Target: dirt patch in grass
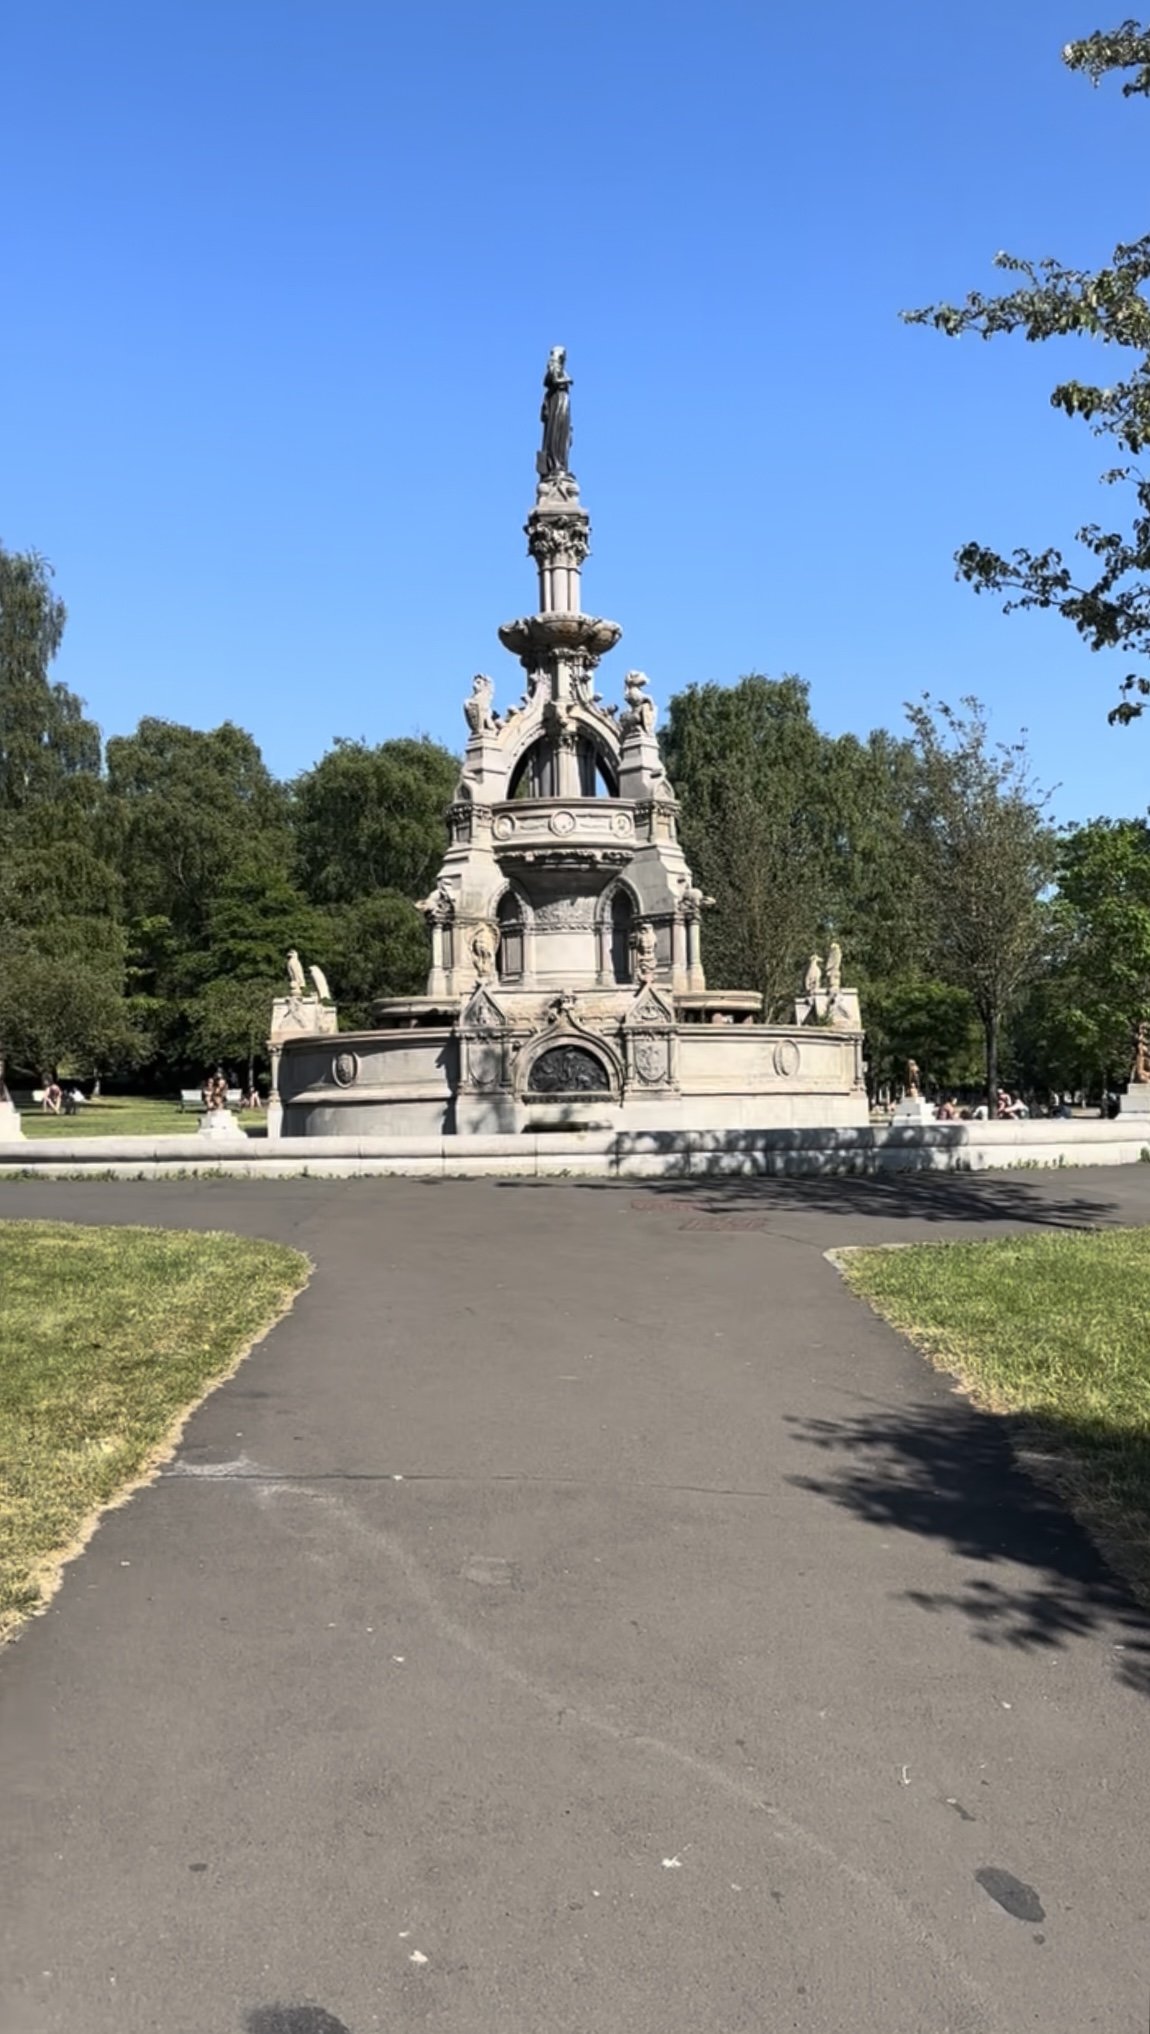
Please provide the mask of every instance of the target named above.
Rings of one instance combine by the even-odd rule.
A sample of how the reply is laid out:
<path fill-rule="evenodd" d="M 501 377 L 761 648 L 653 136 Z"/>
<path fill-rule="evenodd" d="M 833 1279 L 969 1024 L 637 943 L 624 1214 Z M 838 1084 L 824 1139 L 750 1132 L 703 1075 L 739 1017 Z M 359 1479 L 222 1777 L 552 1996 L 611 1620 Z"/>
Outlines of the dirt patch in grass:
<path fill-rule="evenodd" d="M 977 1405 L 1015 1416 L 1020 1449 L 1036 1472 L 1056 1481 L 1069 1506 L 1095 1535 L 1144 1603 L 1150 1604 L 1150 1229 L 1052 1233 L 969 1242 L 843 1251 L 838 1261 L 850 1286 L 943 1369 L 955 1375 Z"/>
<path fill-rule="evenodd" d="M 0 1223 L 0 1640 L 51 1596 L 63 1564 L 85 1543 L 103 1511 L 149 1474 L 171 1452 L 188 1415 L 212 1387 L 231 1374 L 253 1343 L 283 1313 L 308 1276 L 307 1258 L 285 1246 L 223 1234 L 21 1221 Z"/>

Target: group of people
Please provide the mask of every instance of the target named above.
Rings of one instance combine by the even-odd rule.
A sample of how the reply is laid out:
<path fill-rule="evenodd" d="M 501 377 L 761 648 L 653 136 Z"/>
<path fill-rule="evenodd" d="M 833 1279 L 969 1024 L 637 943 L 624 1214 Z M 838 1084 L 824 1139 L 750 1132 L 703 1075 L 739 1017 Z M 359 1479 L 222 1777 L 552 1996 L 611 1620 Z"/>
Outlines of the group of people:
<path fill-rule="evenodd" d="M 75 1114 L 80 1104 L 85 1098 L 82 1092 L 72 1082 L 63 1087 L 56 1076 L 46 1078 L 42 1094 L 41 1106 L 44 1112 L 58 1115 L 62 1114 L 70 1116 Z"/>
<path fill-rule="evenodd" d="M 961 1107 L 956 1096 L 952 1095 L 936 1104 L 935 1120 L 942 1122 L 960 1120 L 985 1121 L 990 1119 L 991 1113 L 985 1100 L 970 1108 Z M 1032 1114 L 1031 1108 L 1021 1096 L 1012 1096 L 1006 1089 L 1000 1088 L 997 1092 L 995 1108 L 993 1114 L 995 1120 L 1028 1120 Z M 1050 1097 L 1049 1109 L 1039 1113 L 1046 1113 L 1053 1117 L 1068 1118 L 1072 1115 L 1071 1098 L 1054 1092 Z"/>
<path fill-rule="evenodd" d="M 222 1068 L 217 1068 L 214 1073 L 206 1074 L 201 1085 L 201 1100 L 206 1111 L 224 1110 L 228 1107 L 229 1087 L 228 1080 Z M 254 1082 L 240 1094 L 240 1108 L 247 1110 L 258 1109 L 263 1106 L 263 1098 Z"/>

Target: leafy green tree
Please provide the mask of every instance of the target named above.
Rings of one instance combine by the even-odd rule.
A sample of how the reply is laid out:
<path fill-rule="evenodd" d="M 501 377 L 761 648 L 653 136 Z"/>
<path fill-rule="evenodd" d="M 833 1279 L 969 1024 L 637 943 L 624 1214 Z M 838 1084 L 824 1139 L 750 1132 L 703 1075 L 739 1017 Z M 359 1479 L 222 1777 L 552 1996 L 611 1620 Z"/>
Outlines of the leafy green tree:
<path fill-rule="evenodd" d="M 1138 1024 L 1150 1018 L 1150 821 L 1097 819 L 1068 833 L 1060 845 L 1056 907 L 1061 914 L 1066 938 L 1065 958 L 1058 975 L 1066 1034 L 1091 1069 L 1107 1078 L 1128 1073 L 1133 1035 Z"/>
<path fill-rule="evenodd" d="M 1053 258 L 1033 262 L 1000 252 L 995 265 L 1018 279 L 1016 286 L 995 297 L 972 291 L 962 305 L 938 304 L 902 314 L 910 323 L 932 324 L 950 337 L 973 331 L 985 339 L 1019 331 L 1032 343 L 1067 336 L 1094 339 L 1129 356 L 1129 369 L 1105 383 L 1068 378 L 1053 388 L 1050 403 L 1068 416 L 1083 418 L 1097 434 L 1115 441 L 1122 463 L 1101 476 L 1107 484 L 1129 486 L 1132 496 L 1131 517 L 1125 531 L 1090 522 L 1076 533 L 1085 554 L 1085 571 L 1080 577 L 1053 545 L 1035 552 L 1023 546 L 1006 555 L 976 540 L 964 544 L 955 557 L 960 575 L 980 591 L 1007 592 L 1006 608 L 1052 609 L 1068 620 L 1092 650 L 1117 648 L 1144 662 L 1150 655 L 1150 476 L 1134 465 L 1150 443 L 1150 306 L 1144 288 L 1150 277 L 1150 235 L 1117 245 L 1109 263 L 1096 271 L 1074 269 Z M 1064 48 L 1063 61 L 1095 83 L 1111 72 L 1130 72 L 1123 94 L 1150 96 L 1150 30 L 1129 20 L 1113 31 L 1099 31 Z M 1150 674 L 1138 668 L 1128 671 L 1110 721 L 1126 722 L 1143 712 L 1141 701 L 1150 693 Z"/>
<path fill-rule="evenodd" d="M 51 590 L 51 568 L 38 554 L 9 552 L 0 545 L 0 812 L 16 812 L 57 793 L 72 776 L 98 778 L 100 759 L 100 730 L 84 717 L 83 702 L 48 675 L 62 638 L 66 617 L 64 604 Z"/>
<path fill-rule="evenodd" d="M 137 1064 L 145 1042 L 134 1024 L 122 992 L 120 969 L 100 966 L 90 958 L 78 960 L 28 947 L 6 950 L 0 969 L 0 1030 L 9 1063 L 37 1079 L 56 1070 L 83 1075 Z"/>
<path fill-rule="evenodd" d="M 294 785 L 294 809 L 300 882 L 305 892 L 315 903 L 341 905 L 356 902 L 382 891 L 395 891 L 413 901 L 426 894 L 441 863 L 446 844 L 445 815 L 458 779 L 459 763 L 447 750 L 427 739 L 404 738 L 370 746 L 360 741 L 341 740 Z"/>
<path fill-rule="evenodd" d="M 808 687 L 793 675 L 777 681 L 752 673 L 732 686 L 692 685 L 671 699 L 662 744 L 667 771 L 681 802 L 683 846 L 697 881 L 716 901 L 704 929 L 707 976 L 714 987 L 756 988 L 763 993 L 769 1016 L 784 1011 L 800 986 L 806 961 L 829 911 L 833 895 L 835 824 L 827 775 L 829 744 L 810 718 Z"/>
<path fill-rule="evenodd" d="M 863 1002 L 870 1078 L 874 1086 L 902 1084 L 908 1059 L 917 1061 L 927 1090 L 954 1089 L 972 1084 L 979 1077 L 980 1039 L 977 1016 L 968 991 L 937 979 L 915 979 L 873 984 Z"/>
<path fill-rule="evenodd" d="M 84 714 L 83 702 L 49 676 L 62 637 L 66 610 L 52 590 L 50 568 L 36 555 L 0 550 L 0 1042 L 14 1065 L 35 1077 L 66 1062 L 73 1072 L 131 1062 L 141 1045 L 124 997 L 124 948 L 119 877 L 106 852 L 99 729 Z"/>
<path fill-rule="evenodd" d="M 1004 1022 L 1030 983 L 1040 975 L 1049 938 L 1043 896 L 1053 865 L 1053 841 L 1044 817 L 1046 795 L 1035 787 L 1024 743 L 991 746 L 985 711 L 976 699 L 963 700 L 964 715 L 928 700 L 907 709 L 920 764 L 919 793 L 907 841 L 907 860 L 928 907 L 935 975 L 968 993 L 983 1031 L 988 1104 L 993 1109 L 999 1082 L 999 1055 Z"/>
<path fill-rule="evenodd" d="M 317 917 L 316 947 L 339 1005 L 342 1029 L 369 1028 L 373 1022 L 373 1007 L 377 998 L 421 995 L 425 990 L 429 964 L 428 938 L 422 918 L 410 900 L 392 891 L 381 891 L 357 904 L 331 908 Z"/>
<path fill-rule="evenodd" d="M 132 736 L 111 738 L 107 745 L 108 786 L 127 907 L 134 919 L 166 917 L 183 937 L 196 945 L 207 901 L 219 893 L 238 864 L 285 870 L 291 855 L 286 795 L 271 775 L 252 736 L 229 722 L 207 732 L 153 718 L 144 718 Z"/>

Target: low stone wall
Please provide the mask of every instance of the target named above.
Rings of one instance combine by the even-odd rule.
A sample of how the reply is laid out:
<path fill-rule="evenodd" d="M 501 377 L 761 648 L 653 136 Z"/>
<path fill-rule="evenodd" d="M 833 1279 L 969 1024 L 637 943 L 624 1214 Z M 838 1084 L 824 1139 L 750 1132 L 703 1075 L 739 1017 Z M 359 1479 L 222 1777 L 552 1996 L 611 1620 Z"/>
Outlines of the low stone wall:
<path fill-rule="evenodd" d="M 306 1137 L 274 1141 L 204 1137 L 32 1139 L 0 1143 L 0 1177 L 64 1177 L 173 1178 L 197 1175 L 253 1178 L 395 1176 L 421 1177 L 498 1176 L 625 1178 L 883 1174 L 899 1171 L 971 1171 L 1006 1168 L 1129 1164 L 1150 1159 L 1150 1123 L 1132 1116 L 1111 1121 L 1096 1119 L 872 1125 L 867 1127 L 635 1131 L 605 1130 L 511 1136 Z"/>

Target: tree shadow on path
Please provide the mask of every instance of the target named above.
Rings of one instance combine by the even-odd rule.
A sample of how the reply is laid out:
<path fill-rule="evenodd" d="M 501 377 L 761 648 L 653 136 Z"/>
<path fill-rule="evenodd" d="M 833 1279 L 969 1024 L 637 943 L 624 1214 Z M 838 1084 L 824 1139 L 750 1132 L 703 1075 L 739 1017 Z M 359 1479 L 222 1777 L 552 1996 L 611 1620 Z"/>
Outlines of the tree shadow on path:
<path fill-rule="evenodd" d="M 932 1174 L 715 1179 L 649 1182 L 635 1196 L 656 1206 L 684 1206 L 709 1214 L 757 1213 L 763 1216 L 794 1213 L 889 1220 L 1084 1228 L 1121 1220 L 1150 1221 L 1150 1192 L 1115 1194 L 1112 1179 L 1102 1186 L 1076 1182 L 1072 1191 L 1056 1176 L 1043 1181 L 998 1175 Z"/>
<path fill-rule="evenodd" d="M 632 1211 L 681 1217 L 682 1226 L 700 1227 L 728 1223 L 733 1227 L 770 1229 L 776 1217 L 794 1214 L 847 1218 L 970 1224 L 986 1227 L 1029 1225 L 1051 1228 L 1080 1228 L 1150 1222 L 1150 1178 L 1137 1168 L 1123 1169 L 1134 1176 L 1117 1181 L 1108 1168 L 1105 1184 L 1066 1179 L 1055 1171 L 1045 1177 L 953 1173 L 939 1174 L 705 1177 L 643 1180 L 507 1179 L 497 1182 L 505 1192 L 578 1191 L 629 1197 Z"/>
<path fill-rule="evenodd" d="M 960 1612 L 981 1642 L 1035 1653 L 1078 1637 L 1103 1636 L 1114 1649 L 1115 1671 L 1122 1684 L 1150 1697 L 1150 1620 L 1052 1489 L 1024 1472 L 1014 1454 L 1015 1445 L 1036 1446 L 1035 1435 L 1010 1419 L 983 1413 L 955 1398 L 946 1404 L 868 1413 L 842 1420 L 790 1418 L 793 1438 L 827 1458 L 826 1474 L 792 1475 L 790 1483 L 840 1506 L 870 1524 L 935 1540 L 981 1569 L 948 1591 L 909 1590 L 904 1597 L 927 1613 Z"/>

